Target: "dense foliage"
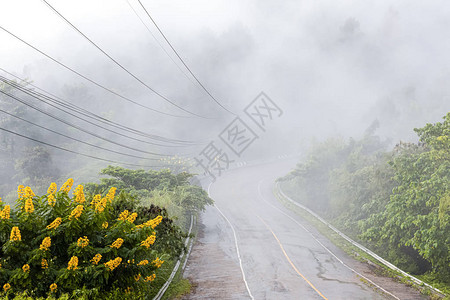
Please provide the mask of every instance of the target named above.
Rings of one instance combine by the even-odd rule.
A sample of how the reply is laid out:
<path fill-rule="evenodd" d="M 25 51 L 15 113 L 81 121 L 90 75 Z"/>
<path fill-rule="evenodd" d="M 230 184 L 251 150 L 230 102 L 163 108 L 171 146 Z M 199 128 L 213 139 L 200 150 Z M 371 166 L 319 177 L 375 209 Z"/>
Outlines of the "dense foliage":
<path fill-rule="evenodd" d="M 407 145 L 398 150 L 403 154 L 395 156 L 391 163 L 395 173 L 394 178 L 397 184 L 384 211 L 370 217 L 365 226 L 364 238 L 375 242 L 380 246 L 396 247 L 409 246 L 418 251 L 421 257 L 430 262 L 434 270 L 445 276 L 450 281 L 450 211 L 449 207 L 450 189 L 450 113 L 444 118 L 444 122 L 432 125 L 428 123 L 424 128 L 416 129 L 423 146 Z"/>
<path fill-rule="evenodd" d="M 101 171 L 102 174 L 111 176 L 107 178 L 102 178 L 100 184 L 88 184 L 85 189 L 90 192 L 105 190 L 112 186 L 117 187 L 117 189 L 129 193 L 133 196 L 141 198 L 152 198 L 157 197 L 162 192 L 170 196 L 171 200 L 179 206 L 183 207 L 187 212 L 195 212 L 204 210 L 206 206 L 214 203 L 200 186 L 192 185 L 188 182 L 194 176 L 186 172 L 175 174 L 167 169 L 159 171 L 149 170 L 150 171 L 141 170 L 132 170 L 119 167 L 109 166 Z"/>
<path fill-rule="evenodd" d="M 158 236 L 154 229 L 161 223 L 163 218 L 160 214 L 151 219 L 144 218 L 161 212 L 153 207 L 153 211 L 143 216 L 125 210 L 119 213 L 114 209 L 115 197 L 115 188 L 111 188 L 105 195 L 84 196 L 83 186 L 79 185 L 75 190 L 72 197 L 68 196 L 74 180 L 70 179 L 57 191 L 56 183 L 51 184 L 46 195 L 36 196 L 30 187 L 19 186 L 17 204 L 14 209 L 1 203 L 0 222 L 0 279 L 3 294 L 12 295 L 26 291 L 31 296 L 59 295 L 66 293 L 76 298 L 86 297 L 98 299 L 105 298 L 138 298 L 151 288 L 151 283 L 156 277 L 155 273 L 162 264 L 166 256 L 152 247 Z"/>
<path fill-rule="evenodd" d="M 117 214 L 125 210 L 138 213 L 138 222 L 161 215 L 163 218 L 161 223 L 156 230 L 159 238 L 154 247 L 155 250 L 168 254 L 173 258 L 178 257 L 184 249 L 183 241 L 186 236 L 181 227 L 187 230 L 190 214 L 203 210 L 205 206 L 213 203 L 207 194 L 201 187 L 190 184 L 191 174 L 184 172 L 175 174 L 168 170 L 157 171 L 133 170 L 120 167 L 109 166 L 101 171 L 101 174 L 110 176 L 106 178 L 102 178 L 100 184 L 91 183 L 86 185 L 86 192 L 93 194 L 106 191 L 112 186 L 116 187 L 120 193 L 118 199 L 113 203 L 112 207 Z M 122 195 L 127 196 L 122 199 Z M 170 210 L 170 219 L 169 214 L 168 210 Z"/>
<path fill-rule="evenodd" d="M 444 121 L 433 124 L 415 130 L 421 140 L 418 144 L 404 143 L 400 142 L 392 151 L 386 152 L 383 143 L 373 135 L 373 130 L 369 130 L 361 141 L 329 140 L 313 147 L 306 160 L 298 165 L 295 170 L 281 179 L 283 187 L 295 198 L 326 217 L 355 238 L 359 238 L 383 256 L 408 271 L 419 274 L 429 271 L 439 275 L 441 279 L 448 282 L 450 273 L 450 113 L 444 117 Z"/>
<path fill-rule="evenodd" d="M 155 230 L 158 239 L 153 246 L 153 249 L 160 253 L 166 253 L 171 259 L 176 258 L 185 250 L 184 241 L 187 236 L 179 226 L 175 225 L 173 219 L 169 215 L 166 209 L 152 204 L 148 206 L 143 204 L 127 192 L 121 191 L 115 201 L 111 204 L 113 213 L 118 216 L 122 211 L 127 211 L 131 214 L 136 213 L 137 215 L 135 222 L 138 223 L 143 223 L 150 219 L 153 219 L 161 215 L 161 222 Z"/>

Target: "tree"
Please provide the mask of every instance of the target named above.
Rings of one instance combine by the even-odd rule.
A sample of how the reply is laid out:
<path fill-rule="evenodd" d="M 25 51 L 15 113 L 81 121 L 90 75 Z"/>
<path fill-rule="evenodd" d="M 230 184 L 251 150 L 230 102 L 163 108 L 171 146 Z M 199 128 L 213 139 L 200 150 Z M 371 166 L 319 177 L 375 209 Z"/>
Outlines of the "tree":
<path fill-rule="evenodd" d="M 394 178 L 398 185 L 393 191 L 385 211 L 372 215 L 368 222 L 368 228 L 364 234 L 365 239 L 375 240 L 386 247 L 400 248 L 409 246 L 418 251 L 421 257 L 430 262 L 434 271 L 439 273 L 442 277 L 448 281 L 450 277 L 450 218 L 448 204 L 450 188 L 450 112 L 444 118 L 444 123 L 428 124 L 424 128 L 414 129 L 420 138 L 420 145 L 402 144 L 397 147 L 398 154 L 391 163 L 395 171 Z"/>
<path fill-rule="evenodd" d="M 51 154 L 45 147 L 39 146 L 33 147 L 28 147 L 24 149 L 22 157 L 17 159 L 16 160 L 15 168 L 18 175 L 24 183 L 29 184 L 28 182 L 34 185 L 40 186 L 44 185 L 41 183 L 55 180 L 60 174 L 57 165 L 53 163 L 52 159 Z"/>
<path fill-rule="evenodd" d="M 86 191 L 91 193 L 96 192 L 101 192 L 106 190 L 112 186 L 117 187 L 118 190 L 127 192 L 138 198 L 149 198 L 153 197 L 160 192 L 167 194 L 179 205 L 184 207 L 188 211 L 197 211 L 204 210 L 205 206 L 214 203 L 200 186 L 190 185 L 189 181 L 193 175 L 185 172 L 174 174 L 169 170 L 165 169 L 160 171 L 151 170 L 147 171 L 141 169 L 137 170 L 126 169 L 121 167 L 109 166 L 100 172 L 111 177 L 107 178 L 102 178 L 100 184 L 90 184 L 86 185 Z"/>

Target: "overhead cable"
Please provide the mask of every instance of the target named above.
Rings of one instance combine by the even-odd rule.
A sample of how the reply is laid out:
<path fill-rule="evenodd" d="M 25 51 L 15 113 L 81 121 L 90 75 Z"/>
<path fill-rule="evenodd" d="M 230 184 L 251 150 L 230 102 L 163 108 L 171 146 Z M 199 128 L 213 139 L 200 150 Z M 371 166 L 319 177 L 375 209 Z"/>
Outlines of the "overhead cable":
<path fill-rule="evenodd" d="M 163 32 L 152 17 L 140 0 L 137 0 L 147 15 L 158 30 L 163 37 L 164 39 L 179 59 L 192 76 L 201 87 L 209 96 L 212 99 L 223 109 L 229 113 L 233 115 L 237 115 L 228 109 L 213 96 L 209 91 L 200 81 L 190 68 L 185 62 L 176 50 Z M 41 0 L 44 1 L 46 0 Z"/>
<path fill-rule="evenodd" d="M 24 135 L 2 127 L 0 127 L 0 130 L 4 131 L 17 136 L 45 145 L 51 147 L 71 153 L 98 160 L 122 165 L 137 166 L 141 167 L 154 168 L 162 167 L 164 166 L 150 165 L 133 164 L 129 163 L 121 162 L 113 160 L 106 159 L 82 153 L 72 150 L 55 145 L 42 141 L 38 140 L 34 138 L 30 137 Z"/>
<path fill-rule="evenodd" d="M 36 123 L 30 121 L 24 118 L 20 117 L 8 112 L 1 109 L 0 108 L 0 112 L 1 112 L 15 118 L 27 123 L 58 135 L 89 146 L 106 151 L 126 156 L 140 159 L 149 160 L 160 160 L 156 158 L 152 158 L 137 156 L 121 152 L 102 147 L 70 136 L 64 134 L 48 128 L 40 125 Z"/>
<path fill-rule="evenodd" d="M 186 145 L 165 145 L 147 141 L 123 134 L 114 130 L 112 130 L 82 117 L 80 117 L 69 111 L 60 107 L 58 107 L 53 104 L 49 103 L 45 100 L 41 98 L 41 94 L 37 93 L 34 91 L 26 88 L 21 85 L 14 82 L 6 79 L 2 76 L 0 76 L 0 81 L 1 81 L 26 94 L 41 102 L 42 102 L 56 109 L 65 113 L 94 126 L 115 134 L 132 140 L 140 142 L 157 146 L 168 147 L 186 147 Z"/>
<path fill-rule="evenodd" d="M 80 30 L 66 18 L 57 10 L 50 4 L 45 0 L 41 0 L 54 12 L 90 43 L 91 44 L 118 66 L 137 81 L 149 90 L 162 99 L 167 102 L 181 110 L 187 113 L 195 116 L 201 118 L 208 118 L 188 110 L 177 104 L 150 86 L 137 76 L 126 68 L 99 46 L 91 39 Z"/>
<path fill-rule="evenodd" d="M 88 77 L 84 75 L 72 68 L 57 60 L 21 38 L 8 30 L 1 26 L 0 25 L 0 29 L 12 36 L 34 50 L 61 66 L 82 78 L 89 82 L 106 91 L 122 99 L 132 103 L 141 107 L 157 113 L 173 117 L 182 118 L 190 118 L 189 116 L 185 116 L 168 113 L 149 107 L 127 97 L 120 94 Z"/>
<path fill-rule="evenodd" d="M 74 104 L 70 101 L 65 100 L 37 86 L 29 81 L 19 77 L 7 71 L 0 67 L 0 70 L 30 86 L 46 94 L 44 94 L 33 91 L 33 92 L 42 97 L 54 103 L 72 110 L 73 111 L 96 120 L 97 121 L 108 125 L 128 132 L 134 134 L 149 138 L 163 142 L 178 144 L 195 145 L 204 144 L 204 142 L 198 141 L 192 141 L 163 137 L 158 135 L 152 134 L 145 132 L 117 123 L 83 108 Z"/>
<path fill-rule="evenodd" d="M 108 139 L 98 134 L 94 133 L 79 126 L 54 115 L 43 110 L 17 97 L 4 91 L 0 90 L 0 94 L 1 93 L 27 106 L 58 121 L 88 134 L 97 138 L 122 147 L 135 151 L 152 155 L 161 156 L 169 156 L 171 155 L 152 152 L 139 149 Z"/>

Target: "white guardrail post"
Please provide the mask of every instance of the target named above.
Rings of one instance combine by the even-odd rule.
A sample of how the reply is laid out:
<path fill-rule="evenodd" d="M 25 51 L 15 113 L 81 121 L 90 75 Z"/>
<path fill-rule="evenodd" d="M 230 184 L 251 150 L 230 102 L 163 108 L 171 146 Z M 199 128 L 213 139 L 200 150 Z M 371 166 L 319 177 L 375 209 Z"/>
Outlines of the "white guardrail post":
<path fill-rule="evenodd" d="M 154 300 L 159 300 L 161 299 L 171 283 L 176 274 L 178 270 L 184 255 L 185 255 L 185 254 L 184 250 L 179 257 L 168 279 L 161 288 L 157 294 L 153 299 Z M 191 221 L 188 236 L 185 241 L 185 247 L 189 244 L 191 231 L 192 231 L 193 224 L 195 223 L 195 219 L 194 215 L 191 214 Z M 190 253 L 191 252 L 194 241 L 191 241 L 191 244 L 187 253 L 186 252 L 186 258 L 184 263 L 182 267 L 182 270 L 184 270 Z"/>
<path fill-rule="evenodd" d="M 351 239 L 343 233 L 341 232 L 310 209 L 304 206 L 293 200 L 282 191 L 280 187 L 278 181 L 276 184 L 276 190 L 288 201 L 306 211 L 328 227 L 332 230 L 350 243 L 354 246 L 358 248 L 362 251 L 371 256 L 387 267 L 400 273 L 404 276 L 408 278 L 415 283 L 422 286 L 422 285 L 427 287 L 444 296 L 446 294 L 434 287 L 426 283 L 411 275 L 400 269 L 391 263 L 382 258 L 375 253 Z"/>

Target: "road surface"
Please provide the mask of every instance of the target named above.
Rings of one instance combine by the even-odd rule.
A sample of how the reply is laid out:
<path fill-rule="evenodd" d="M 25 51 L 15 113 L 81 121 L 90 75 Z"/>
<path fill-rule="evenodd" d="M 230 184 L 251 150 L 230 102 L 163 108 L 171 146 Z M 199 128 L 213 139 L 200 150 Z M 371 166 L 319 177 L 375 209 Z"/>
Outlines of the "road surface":
<path fill-rule="evenodd" d="M 246 167 L 229 171 L 208 187 L 210 195 L 215 200 L 215 206 L 211 206 L 201 215 L 199 233 L 184 274 L 193 284 L 193 292 L 183 299 L 423 299 L 417 292 L 388 278 L 374 275 L 366 264 L 354 260 L 333 245 L 300 217 L 289 211 L 277 201 L 272 192 L 274 180 L 288 172 L 296 163 L 292 159 L 288 161 Z"/>

